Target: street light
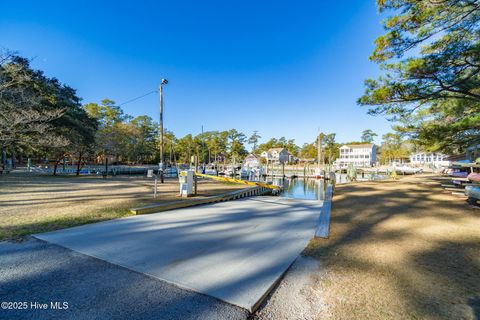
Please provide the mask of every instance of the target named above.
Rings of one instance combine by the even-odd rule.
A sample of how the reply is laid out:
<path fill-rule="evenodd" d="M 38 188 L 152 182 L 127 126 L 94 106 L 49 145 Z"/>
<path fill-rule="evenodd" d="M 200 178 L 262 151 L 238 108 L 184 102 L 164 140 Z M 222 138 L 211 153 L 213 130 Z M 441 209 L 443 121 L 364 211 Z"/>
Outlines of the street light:
<path fill-rule="evenodd" d="M 160 110 L 160 123 L 159 121 L 160 128 L 159 132 L 160 136 L 160 161 L 159 165 L 160 173 L 161 183 L 164 183 L 164 139 L 163 118 L 163 86 L 169 83 L 167 79 L 162 79 L 159 88 Z"/>

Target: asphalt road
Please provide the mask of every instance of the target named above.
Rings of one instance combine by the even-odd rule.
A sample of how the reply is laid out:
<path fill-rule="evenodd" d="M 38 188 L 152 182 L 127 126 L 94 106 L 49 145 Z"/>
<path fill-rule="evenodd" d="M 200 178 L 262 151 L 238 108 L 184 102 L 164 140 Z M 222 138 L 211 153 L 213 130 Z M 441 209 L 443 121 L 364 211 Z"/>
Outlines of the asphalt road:
<path fill-rule="evenodd" d="M 247 319 L 248 313 L 242 309 L 205 295 L 182 289 L 152 277 L 48 243 L 31 238 L 21 243 L 0 242 L 0 302 L 10 302 L 9 308 L 16 302 L 16 307 L 27 307 L 21 310 L 4 309 L 5 303 L 0 310 L 0 319 L 175 319 Z M 69 305 L 67 309 L 52 309 L 52 303 L 59 302 L 58 306 L 65 306 L 64 301 Z M 48 309 L 38 309 L 45 303 Z"/>

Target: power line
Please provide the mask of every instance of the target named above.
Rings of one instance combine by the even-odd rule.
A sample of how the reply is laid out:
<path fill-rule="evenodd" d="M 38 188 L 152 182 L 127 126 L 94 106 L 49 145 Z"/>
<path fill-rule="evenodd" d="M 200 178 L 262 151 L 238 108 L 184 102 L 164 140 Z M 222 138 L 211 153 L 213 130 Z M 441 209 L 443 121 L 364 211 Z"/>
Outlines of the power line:
<path fill-rule="evenodd" d="M 129 100 L 120 104 L 117 105 L 120 106 L 121 106 L 132 102 L 142 98 L 151 94 L 154 93 L 158 92 L 158 90 L 155 90 L 151 91 L 135 98 Z"/>

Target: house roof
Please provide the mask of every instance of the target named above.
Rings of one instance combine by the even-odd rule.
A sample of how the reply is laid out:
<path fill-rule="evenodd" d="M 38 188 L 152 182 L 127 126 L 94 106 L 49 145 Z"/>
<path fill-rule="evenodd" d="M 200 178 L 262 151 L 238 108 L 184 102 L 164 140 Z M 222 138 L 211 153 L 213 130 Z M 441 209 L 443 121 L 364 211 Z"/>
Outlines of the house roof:
<path fill-rule="evenodd" d="M 413 152 L 415 153 L 410 153 L 410 156 L 422 155 L 426 155 L 429 156 L 434 154 L 437 155 L 446 156 L 448 156 L 442 153 L 436 152 Z"/>
<path fill-rule="evenodd" d="M 447 156 L 445 160 L 451 161 L 455 161 L 466 160 L 467 158 L 465 154 L 460 154 L 458 155 L 451 155 Z"/>
<path fill-rule="evenodd" d="M 344 147 L 348 147 L 353 149 L 354 148 L 371 148 L 375 145 L 371 144 L 348 144 L 346 145 L 341 146 Z"/>
<path fill-rule="evenodd" d="M 268 151 L 269 153 L 274 151 L 281 152 L 282 150 L 286 150 L 286 149 L 281 147 L 279 148 L 270 148 Z"/>

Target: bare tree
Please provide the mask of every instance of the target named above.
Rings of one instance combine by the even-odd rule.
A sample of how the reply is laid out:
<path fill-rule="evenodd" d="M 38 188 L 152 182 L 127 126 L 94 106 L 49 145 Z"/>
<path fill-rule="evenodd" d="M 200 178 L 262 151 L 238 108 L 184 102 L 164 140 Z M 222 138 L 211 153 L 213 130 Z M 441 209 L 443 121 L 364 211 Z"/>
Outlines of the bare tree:
<path fill-rule="evenodd" d="M 51 121 L 60 118 L 65 112 L 65 108 L 46 108 L 43 104 L 43 97 L 39 95 L 33 87 L 32 79 L 26 64 L 21 62 L 18 57 L 9 52 L 0 53 L 0 145 L 4 148 L 12 144 L 49 144 L 54 142 L 62 144 L 65 142 L 45 134 L 52 129 Z"/>

